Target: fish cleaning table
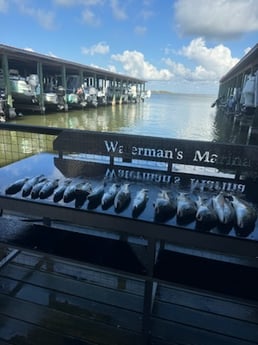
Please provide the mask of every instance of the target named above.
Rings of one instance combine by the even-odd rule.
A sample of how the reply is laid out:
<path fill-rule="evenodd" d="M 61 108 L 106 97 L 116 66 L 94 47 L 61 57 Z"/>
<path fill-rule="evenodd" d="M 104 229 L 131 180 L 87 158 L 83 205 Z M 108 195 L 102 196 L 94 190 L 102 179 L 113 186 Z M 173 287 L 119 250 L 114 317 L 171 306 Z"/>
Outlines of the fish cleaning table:
<path fill-rule="evenodd" d="M 174 214 L 164 220 L 156 220 L 153 206 L 160 190 L 188 193 L 194 190 L 195 194 L 214 196 L 221 192 L 239 195 L 251 203 L 256 208 L 257 197 L 256 192 L 258 164 L 258 148 L 254 146 L 231 145 L 205 142 L 108 133 L 71 130 L 65 130 L 53 141 L 53 148 L 56 154 L 42 153 L 20 161 L 0 169 L 0 177 L 2 182 L 0 200 L 0 209 L 7 210 L 34 217 L 41 217 L 50 222 L 54 220 L 65 222 L 75 225 L 94 228 L 105 231 L 142 237 L 155 241 L 166 241 L 175 245 L 230 255 L 255 259 L 257 255 L 257 247 L 258 233 L 257 224 L 250 228 L 239 231 L 234 225 L 224 226 L 218 224 L 200 226 L 195 219 L 186 219 L 180 223 Z M 131 203 L 120 212 L 116 212 L 113 205 L 104 210 L 99 203 L 91 209 L 87 205 L 87 200 L 81 208 L 76 208 L 74 202 L 66 203 L 62 201 L 54 204 L 52 195 L 46 199 L 33 199 L 29 197 L 23 198 L 20 192 L 14 195 L 5 195 L 5 190 L 7 186 L 19 179 L 28 176 L 35 176 L 43 173 L 48 179 L 57 179 L 61 181 L 67 178 L 74 179 L 82 177 L 91 183 L 93 189 L 105 181 L 106 189 L 113 183 L 124 184 L 128 182 L 131 195 Z M 148 200 L 144 210 L 134 217 L 132 213 L 132 204 L 137 192 L 142 189 L 148 189 Z"/>
<path fill-rule="evenodd" d="M 252 226 L 245 229 L 238 229 L 234 223 L 224 225 L 217 222 L 213 224 L 198 224 L 195 218 L 187 218 L 180 222 L 175 213 L 161 219 L 156 219 L 154 205 L 161 190 L 173 193 L 193 193 L 198 196 L 216 197 L 221 191 L 227 195 L 237 195 L 247 201 L 257 210 L 257 192 L 258 148 L 253 146 L 230 145 L 206 142 L 157 138 L 153 137 L 71 130 L 63 130 L 53 142 L 53 153 L 40 153 L 6 166 L 0 169 L 0 209 L 37 221 L 42 220 L 45 224 L 51 241 L 50 225 L 58 226 L 58 233 L 69 230 L 69 237 L 77 231 L 88 236 L 103 237 L 113 235 L 120 241 L 130 242 L 130 238 L 137 239 L 146 256 L 144 273 L 139 276 L 143 281 L 144 290 L 142 308 L 142 329 L 147 339 L 155 333 L 154 320 L 160 325 L 163 321 L 168 333 L 167 339 L 171 339 L 170 328 L 171 321 L 174 336 L 178 343 L 184 344 L 184 332 L 177 334 L 178 322 L 170 319 L 173 312 L 166 312 L 166 316 L 157 314 L 162 309 L 157 309 L 157 288 L 160 294 L 172 290 L 161 305 L 172 310 L 182 310 L 184 317 L 187 303 L 187 316 L 193 310 L 204 315 L 209 324 L 205 333 L 208 343 L 215 334 L 221 344 L 235 344 L 235 338 L 243 338 L 241 331 L 246 324 L 246 315 L 255 315 L 251 318 L 250 327 L 258 324 L 257 315 L 257 303 L 248 301 L 242 313 L 243 301 L 234 300 L 234 306 L 238 307 L 237 317 L 234 311 L 228 316 L 228 297 L 224 298 L 208 293 L 211 305 L 207 306 L 207 293 L 173 285 L 168 285 L 167 280 L 165 291 L 157 269 L 170 271 L 169 267 L 162 267 L 162 260 L 156 261 L 161 252 L 170 251 L 176 253 L 185 252 L 200 258 L 207 256 L 218 262 L 232 262 L 240 267 L 247 266 L 256 272 L 258 267 L 258 229 L 257 220 Z M 113 204 L 106 208 L 102 207 L 100 200 L 91 208 L 87 199 L 80 207 L 76 207 L 75 200 L 54 202 L 52 193 L 49 197 L 42 199 L 22 196 L 22 190 L 10 195 L 5 193 L 6 188 L 18 180 L 27 177 L 34 177 L 42 174 L 51 181 L 58 179 L 61 184 L 66 179 L 88 181 L 94 190 L 105 182 L 105 191 L 114 183 L 128 184 L 132 200 L 121 210 L 116 210 Z M 135 216 L 132 211 L 132 206 L 138 191 L 142 189 L 148 190 L 148 198 L 145 208 Z M 195 325 L 198 318 L 195 314 L 193 319 L 181 322 L 187 324 L 185 329 L 192 334 L 203 327 L 204 323 Z M 213 331 L 214 323 L 209 320 L 216 318 L 217 325 L 224 325 L 226 313 L 231 326 L 227 327 L 226 335 Z M 251 344 L 256 335 L 251 332 L 247 332 L 251 342 L 239 342 L 243 344 Z M 175 288 L 180 294 L 181 302 L 175 299 Z M 217 311 L 218 297 L 221 304 L 221 311 Z M 138 274 L 130 273 L 130 277 L 139 278 Z M 240 326 L 235 328 L 236 318 Z M 182 308 L 177 305 L 182 302 Z M 156 330 L 160 334 L 160 327 Z"/>

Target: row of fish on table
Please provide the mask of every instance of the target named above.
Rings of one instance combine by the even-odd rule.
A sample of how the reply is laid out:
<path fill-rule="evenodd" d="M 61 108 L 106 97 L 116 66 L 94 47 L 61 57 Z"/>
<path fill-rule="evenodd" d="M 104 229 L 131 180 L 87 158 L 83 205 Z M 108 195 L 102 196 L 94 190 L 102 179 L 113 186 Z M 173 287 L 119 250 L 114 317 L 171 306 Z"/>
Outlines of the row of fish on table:
<path fill-rule="evenodd" d="M 106 182 L 101 183 L 93 188 L 91 183 L 83 178 L 65 179 L 61 180 L 57 179 L 49 179 L 43 175 L 39 175 L 29 178 L 23 178 L 16 181 L 8 186 L 5 191 L 7 195 L 16 194 L 21 192 L 22 197 L 31 197 L 31 199 L 44 199 L 52 197 L 52 201 L 56 203 L 62 201 L 66 203 L 74 202 L 76 208 L 81 208 L 87 200 L 88 201 L 87 208 L 92 209 L 100 205 L 104 211 L 113 205 L 116 212 L 120 212 L 126 209 L 131 203 L 132 217 L 138 217 L 144 210 L 149 200 L 149 192 L 147 188 L 139 188 L 133 198 L 129 183 L 111 183 L 108 187 Z M 257 211 L 254 205 L 233 194 L 229 195 L 222 192 L 206 197 L 197 193 L 188 193 L 162 189 L 157 193 L 156 197 L 153 201 L 154 215 L 154 219 L 158 221 L 166 221 L 172 218 L 176 215 L 178 222 L 185 222 L 195 220 L 199 224 L 209 227 L 218 224 L 227 226 L 234 224 L 241 231 L 254 227 L 257 217 Z"/>

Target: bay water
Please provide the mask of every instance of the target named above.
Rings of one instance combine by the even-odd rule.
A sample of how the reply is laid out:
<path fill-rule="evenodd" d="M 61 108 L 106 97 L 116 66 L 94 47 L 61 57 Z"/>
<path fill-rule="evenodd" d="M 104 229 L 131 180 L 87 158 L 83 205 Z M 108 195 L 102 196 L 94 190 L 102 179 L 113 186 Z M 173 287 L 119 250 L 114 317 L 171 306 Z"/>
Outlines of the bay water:
<path fill-rule="evenodd" d="M 211 104 L 216 100 L 216 95 L 181 94 L 171 93 L 153 93 L 150 98 L 142 102 L 134 104 L 129 104 L 101 106 L 94 108 L 76 109 L 71 109 L 67 112 L 48 113 L 41 115 L 35 113 L 31 115 L 24 113 L 22 117 L 17 117 L 13 122 L 19 124 L 23 124 L 65 128 L 81 129 L 105 132 L 116 132 L 130 134 L 147 135 L 161 137 L 213 141 L 216 137 L 215 119 L 216 113 L 216 108 L 211 108 Z"/>

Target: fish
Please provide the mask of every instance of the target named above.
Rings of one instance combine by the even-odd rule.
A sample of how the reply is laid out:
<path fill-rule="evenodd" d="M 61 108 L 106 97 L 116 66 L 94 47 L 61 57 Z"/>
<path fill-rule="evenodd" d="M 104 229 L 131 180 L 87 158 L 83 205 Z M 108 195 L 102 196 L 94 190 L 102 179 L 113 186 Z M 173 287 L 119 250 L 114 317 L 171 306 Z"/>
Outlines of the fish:
<path fill-rule="evenodd" d="M 212 197 L 212 204 L 215 211 L 221 224 L 226 225 L 233 223 L 233 222 L 235 218 L 235 211 L 231 202 L 230 202 L 228 198 L 226 198 L 223 192 L 221 192 L 217 195 Z"/>
<path fill-rule="evenodd" d="M 161 190 L 158 194 L 157 198 L 153 204 L 154 208 L 154 218 L 157 220 L 164 221 L 174 216 L 174 215 L 176 211 L 176 201 L 174 197 L 170 197 L 168 192 L 164 190 Z"/>
<path fill-rule="evenodd" d="M 32 199 L 34 199 L 39 198 L 39 194 L 41 190 L 45 184 L 47 180 L 48 179 L 44 179 L 44 180 L 34 185 L 32 189 L 30 194 Z"/>
<path fill-rule="evenodd" d="M 115 183 L 113 183 L 105 193 L 104 191 L 104 193 L 101 200 L 101 205 L 103 209 L 106 209 L 113 204 L 115 197 L 118 192 L 120 187 L 119 184 Z"/>
<path fill-rule="evenodd" d="M 29 179 L 28 177 L 24 177 L 26 178 L 22 178 L 16 181 L 10 185 L 5 189 L 5 194 L 12 195 L 17 193 L 20 192 L 24 185 Z"/>
<path fill-rule="evenodd" d="M 114 199 L 114 205 L 115 211 L 120 212 L 124 210 L 128 205 L 130 203 L 131 197 L 131 193 L 129 189 L 129 185 L 130 184 L 126 183 L 121 186 Z"/>
<path fill-rule="evenodd" d="M 206 199 L 201 197 L 199 195 L 196 201 L 197 209 L 195 217 L 196 217 L 196 220 L 198 223 L 206 226 L 215 224 L 217 222 L 218 218 L 216 213 L 213 207 L 212 206 L 212 199 L 210 198 Z"/>
<path fill-rule="evenodd" d="M 96 187 L 95 187 L 88 196 L 88 200 L 91 201 L 95 200 L 96 199 L 101 200 L 102 197 L 104 193 L 104 184 L 101 185 Z"/>
<path fill-rule="evenodd" d="M 53 201 L 56 202 L 60 202 L 58 201 L 62 200 L 63 196 L 64 196 L 64 192 L 67 187 L 71 182 L 72 181 L 69 177 L 68 179 L 65 179 L 62 184 L 59 185 L 55 190 L 53 196 Z"/>
<path fill-rule="evenodd" d="M 88 196 L 88 202 L 89 200 L 88 207 L 89 209 L 96 208 L 101 202 L 101 200 L 104 194 L 105 188 L 105 184 L 101 184 L 93 189 L 91 193 Z"/>
<path fill-rule="evenodd" d="M 144 189 L 144 188 L 137 192 L 137 193 L 133 201 L 132 210 L 132 215 L 136 217 L 137 216 L 145 209 L 147 202 L 149 198 L 148 193 L 148 189 Z"/>
<path fill-rule="evenodd" d="M 34 185 L 42 181 L 46 178 L 43 174 L 42 174 L 31 178 L 29 178 L 23 186 L 22 189 L 22 196 L 25 197 L 29 196 Z"/>
<path fill-rule="evenodd" d="M 49 196 L 53 194 L 54 190 L 58 187 L 59 179 L 54 179 L 56 180 L 47 181 L 42 188 L 39 193 L 39 198 L 41 199 L 45 199 L 49 197 Z"/>
<path fill-rule="evenodd" d="M 242 199 L 235 196 L 232 196 L 232 200 L 231 202 L 235 211 L 237 227 L 242 230 L 244 230 L 251 227 L 255 224 L 257 217 L 257 212 L 254 206 L 246 201 Z"/>
<path fill-rule="evenodd" d="M 76 196 L 76 190 L 77 186 L 78 186 L 83 182 L 80 180 L 73 180 L 65 189 L 63 195 L 63 201 L 66 203 L 68 203 L 74 200 L 75 200 Z"/>
<path fill-rule="evenodd" d="M 78 208 L 82 207 L 88 196 L 92 191 L 92 187 L 90 183 L 86 181 L 83 182 L 78 184 L 77 184 L 75 188 L 75 207 Z"/>
<path fill-rule="evenodd" d="M 181 221 L 185 221 L 192 220 L 196 215 L 197 210 L 197 206 L 195 202 L 188 194 L 181 192 L 180 192 L 177 197 L 177 210 L 176 215 L 177 213 L 177 219 Z"/>

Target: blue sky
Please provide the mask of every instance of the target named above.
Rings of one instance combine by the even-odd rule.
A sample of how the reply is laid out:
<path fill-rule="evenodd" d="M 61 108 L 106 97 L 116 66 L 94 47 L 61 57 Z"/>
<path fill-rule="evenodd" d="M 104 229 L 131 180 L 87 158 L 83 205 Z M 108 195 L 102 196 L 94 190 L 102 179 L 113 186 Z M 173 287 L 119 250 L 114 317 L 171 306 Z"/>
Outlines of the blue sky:
<path fill-rule="evenodd" d="M 69 0 L 0 0 L 0 26 L 1 38 L 0 43 L 84 64 L 102 68 L 147 80 L 147 88 L 154 90 L 165 90 L 175 92 L 217 94 L 220 78 L 243 57 L 245 53 L 258 42 L 258 0 Z"/>

